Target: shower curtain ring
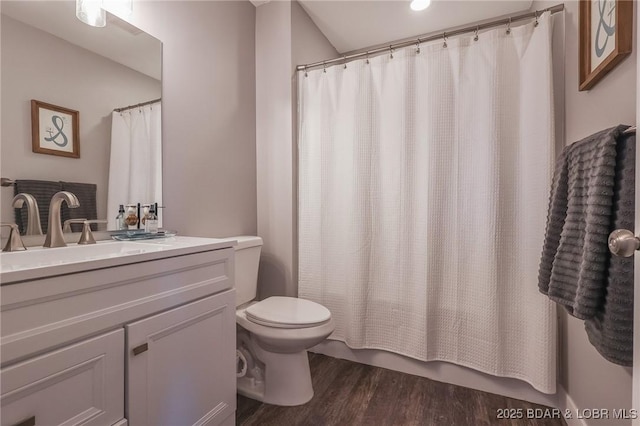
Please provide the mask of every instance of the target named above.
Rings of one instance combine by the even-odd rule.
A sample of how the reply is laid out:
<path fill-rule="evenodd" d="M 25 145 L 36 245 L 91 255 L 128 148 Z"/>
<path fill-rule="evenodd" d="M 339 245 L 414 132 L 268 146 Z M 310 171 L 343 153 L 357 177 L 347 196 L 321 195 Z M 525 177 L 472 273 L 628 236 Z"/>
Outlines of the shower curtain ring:
<path fill-rule="evenodd" d="M 478 34 L 479 30 L 479 26 L 477 26 L 475 32 L 474 31 L 474 36 L 473 40 L 476 41 L 480 40 L 479 39 L 479 35 Z"/>
<path fill-rule="evenodd" d="M 507 27 L 506 33 L 507 35 L 511 34 L 511 17 L 509 17 Z"/>
<path fill-rule="evenodd" d="M 368 64 L 370 63 L 369 58 L 369 51 L 367 51 L 366 54 L 366 59 L 365 63 Z"/>
<path fill-rule="evenodd" d="M 323 73 L 326 73 L 326 62 L 323 62 Z"/>
<path fill-rule="evenodd" d="M 416 44 L 416 54 L 420 54 L 421 52 L 420 44 L 420 40 L 418 37 Z"/>
<path fill-rule="evenodd" d="M 304 71 L 304 76 L 307 77 L 308 77 L 307 67 L 305 64 Z"/>
<path fill-rule="evenodd" d="M 392 45 L 389 45 L 390 55 L 390 59 L 393 59 L 394 58 L 393 54 L 393 50 Z"/>
<path fill-rule="evenodd" d="M 538 12 L 536 9 L 535 14 L 535 20 L 534 27 L 537 27 L 539 25 L 538 16 Z"/>
<path fill-rule="evenodd" d="M 343 58 L 344 65 L 344 69 L 347 69 L 347 59 L 345 55 Z"/>
<path fill-rule="evenodd" d="M 447 40 L 446 32 L 443 32 L 443 48 L 447 48 L 448 47 Z"/>

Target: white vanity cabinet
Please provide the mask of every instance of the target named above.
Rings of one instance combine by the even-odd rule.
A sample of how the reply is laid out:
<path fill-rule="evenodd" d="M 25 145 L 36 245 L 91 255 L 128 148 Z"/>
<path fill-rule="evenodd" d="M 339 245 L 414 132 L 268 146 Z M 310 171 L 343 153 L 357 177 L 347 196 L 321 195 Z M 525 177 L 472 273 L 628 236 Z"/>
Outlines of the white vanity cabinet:
<path fill-rule="evenodd" d="M 1 426 L 25 425 L 48 426 L 58 425 L 125 426 L 177 426 L 234 424 L 235 402 L 235 338 L 234 241 L 176 237 L 154 251 L 142 245 L 111 246 L 123 253 L 135 253 L 117 258 L 108 255 L 105 262 L 90 260 L 74 269 L 73 265 L 51 266 L 41 278 L 32 270 L 3 273 L 0 295 Z M 94 247 L 94 253 L 111 252 L 106 242 L 103 247 Z M 0 257 L 0 262 L 6 259 L 19 265 L 19 259 Z"/>

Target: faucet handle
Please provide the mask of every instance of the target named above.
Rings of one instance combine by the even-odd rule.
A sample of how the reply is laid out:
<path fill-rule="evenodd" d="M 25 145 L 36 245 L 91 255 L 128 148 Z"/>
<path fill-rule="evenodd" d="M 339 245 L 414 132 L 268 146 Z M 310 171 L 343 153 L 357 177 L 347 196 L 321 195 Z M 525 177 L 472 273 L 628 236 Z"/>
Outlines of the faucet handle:
<path fill-rule="evenodd" d="M 88 220 L 84 219 L 82 223 L 83 223 L 83 227 L 80 239 L 78 242 L 79 245 L 95 244 L 96 243 L 95 239 L 92 234 L 90 225 L 95 223 L 96 224 L 105 224 L 109 222 L 106 220 Z"/>
<path fill-rule="evenodd" d="M 71 228 L 71 224 L 83 224 L 88 219 L 84 218 L 79 218 L 75 219 L 69 219 L 64 221 L 63 229 L 63 233 L 68 233 L 73 232 Z"/>
<path fill-rule="evenodd" d="M 18 226 L 14 223 L 6 223 L 2 222 L 4 223 L 0 223 L 0 227 L 10 227 L 10 232 L 6 244 L 2 251 L 7 252 L 27 250 L 20 236 Z"/>

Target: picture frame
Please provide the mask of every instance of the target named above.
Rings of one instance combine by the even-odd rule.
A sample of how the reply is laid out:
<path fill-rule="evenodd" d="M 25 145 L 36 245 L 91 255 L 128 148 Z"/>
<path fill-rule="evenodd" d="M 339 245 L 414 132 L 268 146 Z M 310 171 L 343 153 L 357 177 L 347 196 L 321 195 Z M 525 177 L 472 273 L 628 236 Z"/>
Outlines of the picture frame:
<path fill-rule="evenodd" d="M 31 100 L 32 152 L 37 153 L 53 155 L 74 158 L 80 158 L 79 123 L 79 111 L 73 110 L 36 100 Z"/>
<path fill-rule="evenodd" d="M 631 53 L 632 49 L 633 27 L 633 0 L 580 0 L 579 5 L 579 91 L 589 90 Z"/>

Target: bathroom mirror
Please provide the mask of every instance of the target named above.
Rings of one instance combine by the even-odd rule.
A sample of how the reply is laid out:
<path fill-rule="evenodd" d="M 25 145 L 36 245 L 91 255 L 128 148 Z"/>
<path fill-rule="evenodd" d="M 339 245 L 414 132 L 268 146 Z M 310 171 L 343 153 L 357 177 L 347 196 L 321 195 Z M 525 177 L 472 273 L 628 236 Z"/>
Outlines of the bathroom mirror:
<path fill-rule="evenodd" d="M 160 199 L 161 195 L 161 125 L 157 125 L 158 152 L 149 153 L 146 149 L 127 156 L 110 170 L 112 150 L 112 113 L 117 109 L 158 100 L 154 105 L 160 111 L 161 87 L 162 43 L 158 40 L 114 15 L 107 13 L 107 25 L 101 28 L 91 27 L 78 20 L 75 15 L 75 1 L 1 1 L 0 5 L 1 21 L 0 31 L 1 77 L 1 130 L 0 163 L 2 177 L 14 180 L 39 180 L 96 184 L 96 209 L 98 219 L 111 219 L 110 230 L 118 211 L 107 205 L 110 176 L 117 177 L 118 188 L 133 180 L 147 186 L 154 186 L 147 180 L 160 175 Z M 32 152 L 32 99 L 79 112 L 79 159 Z M 2 187 L 1 222 L 13 222 L 16 218 L 11 203 L 14 192 L 12 187 Z M 145 158 L 146 164 L 132 173 L 128 169 L 131 157 Z M 125 199 L 127 195 L 117 204 L 158 202 L 162 200 Z M 47 221 L 41 208 L 41 221 L 44 227 Z M 136 133 L 118 130 L 113 133 Z"/>

